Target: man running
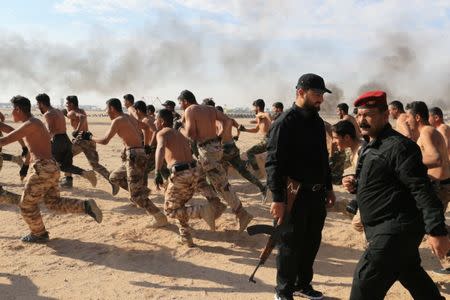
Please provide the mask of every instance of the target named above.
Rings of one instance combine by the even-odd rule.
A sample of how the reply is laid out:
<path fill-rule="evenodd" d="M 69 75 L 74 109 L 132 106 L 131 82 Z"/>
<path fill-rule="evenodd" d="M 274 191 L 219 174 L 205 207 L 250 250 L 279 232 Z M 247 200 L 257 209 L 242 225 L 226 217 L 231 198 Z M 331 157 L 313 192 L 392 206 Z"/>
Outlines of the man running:
<path fill-rule="evenodd" d="M 93 170 L 86 171 L 78 167 L 73 165 L 72 143 L 66 133 L 66 124 L 63 112 L 52 107 L 50 103 L 50 97 L 46 94 L 40 94 L 36 96 L 38 108 L 44 116 L 45 121 L 47 124 L 48 130 L 50 134 L 52 143 L 52 150 L 53 156 L 60 166 L 61 171 L 79 175 L 83 177 L 89 181 L 94 188 L 97 182 L 96 176 Z M 72 177 L 67 177 L 62 181 L 61 186 L 71 188 L 73 180 Z"/>
<path fill-rule="evenodd" d="M 112 121 L 110 128 L 103 138 L 98 138 L 92 137 L 93 141 L 100 144 L 107 145 L 112 138 L 117 134 L 122 139 L 124 146 L 122 153 L 122 165 L 110 174 L 110 181 L 115 184 L 128 191 L 130 195 L 130 201 L 140 207 L 144 208 L 154 219 L 150 224 L 151 227 L 159 227 L 167 225 L 167 218 L 152 202 L 149 198 L 149 190 L 144 181 L 144 174 L 147 162 L 147 157 L 144 148 L 143 139 L 139 130 L 148 125 L 138 121 L 127 114 L 123 113 L 121 104 L 119 99 L 113 98 L 106 102 L 107 110 L 108 115 Z"/>
<path fill-rule="evenodd" d="M 241 159 L 240 154 L 240 150 L 236 145 L 235 140 L 239 135 L 239 130 L 237 136 L 233 137 L 232 132 L 232 127 L 239 128 L 239 125 L 234 119 L 230 118 L 232 122 L 232 126 L 225 130 L 222 128 L 222 124 L 218 121 L 219 129 L 218 133 L 222 132 L 221 139 L 223 150 L 223 157 L 222 162 L 226 171 L 229 165 L 230 165 L 234 168 L 246 179 L 250 182 L 256 185 L 260 189 L 263 198 L 263 202 L 266 200 L 267 192 L 266 186 L 262 184 L 260 180 L 253 175 L 246 167 L 245 162 Z M 206 105 L 215 106 L 215 104 L 212 100 L 210 101 L 204 101 L 203 103 Z M 216 109 L 223 113 L 223 108 L 217 105 Z"/>
<path fill-rule="evenodd" d="M 395 130 L 403 135 L 408 138 L 412 138 L 411 130 L 408 126 L 406 119 L 407 118 L 403 105 L 400 101 L 395 100 L 389 103 L 389 114 L 396 122 L 395 126 Z"/>
<path fill-rule="evenodd" d="M 92 168 L 101 175 L 110 183 L 112 190 L 112 195 L 116 195 L 119 190 L 119 186 L 112 183 L 109 179 L 110 173 L 104 166 L 99 163 L 99 156 L 96 150 L 96 143 L 89 138 L 93 134 L 89 131 L 86 112 L 78 107 L 78 99 L 76 95 L 66 96 L 66 116 L 70 121 L 71 126 L 75 130 L 71 133 L 74 138 L 72 141 L 72 149 L 73 157 L 83 152 Z M 70 173 L 66 173 L 66 177 L 72 178 Z"/>
<path fill-rule="evenodd" d="M 421 149 L 424 164 L 428 169 L 428 174 L 442 203 L 444 211 L 445 213 L 450 197 L 450 167 L 446 143 L 443 136 L 432 126 L 428 123 L 429 117 L 428 108 L 424 102 L 420 101 L 415 101 L 406 105 L 406 121 L 411 131 L 413 138 Z"/>
<path fill-rule="evenodd" d="M 47 242 L 49 239 L 49 235 L 43 223 L 39 207 L 39 203 L 43 201 L 48 209 L 52 210 L 59 213 L 74 213 L 87 214 L 100 224 L 102 220 L 102 213 L 94 200 L 83 201 L 76 199 L 60 197 L 58 184 L 60 173 L 59 168 L 52 155 L 52 146 L 50 140 L 51 136 L 42 122 L 34 117 L 31 113 L 31 104 L 29 100 L 22 96 L 14 96 L 11 101 L 13 108 L 12 115 L 15 122 L 23 122 L 21 126 L 4 137 L 0 138 L 0 146 L 3 146 L 23 138 L 30 152 L 31 158 L 31 170 L 26 179 L 24 190 L 19 205 L 22 216 L 32 232 L 22 238 L 22 242 L 39 243 Z"/>
<path fill-rule="evenodd" d="M 429 110 L 429 121 L 430 125 L 436 128 L 438 132 L 440 132 L 442 136 L 443 136 L 446 143 L 448 155 L 450 160 L 450 126 L 446 125 L 444 120 L 444 116 L 442 110 L 438 107 L 434 107 Z"/>
<path fill-rule="evenodd" d="M 155 175 L 155 184 L 159 187 L 163 182 L 161 171 L 165 160 L 171 171 L 170 179 L 167 187 L 165 191 L 165 198 L 164 209 L 167 216 L 177 219 L 178 223 L 181 243 L 191 247 L 195 246 L 190 231 L 188 223 L 189 219 L 198 218 L 204 219 L 211 228 L 215 229 L 215 210 L 211 203 L 186 206 L 186 203 L 191 200 L 196 190 L 200 175 L 200 171 L 192 155 L 191 147 L 187 138 L 177 130 L 173 129 L 173 113 L 165 108 L 159 111 L 155 124 L 158 130 L 157 137 L 156 164 Z"/>
<path fill-rule="evenodd" d="M 271 119 L 269 114 L 264 111 L 265 107 L 265 103 L 263 99 L 259 99 L 253 102 L 253 110 L 256 115 L 256 127 L 248 129 L 241 125 L 239 126 L 239 130 L 243 132 L 258 133 L 261 137 L 261 141 L 247 150 L 248 163 L 250 164 L 255 171 L 259 171 L 259 167 L 256 160 L 256 155 L 266 152 L 267 148 L 267 136 L 271 123 Z"/>
<path fill-rule="evenodd" d="M 204 105 L 198 105 L 193 93 L 187 90 L 183 90 L 178 98 L 181 108 L 184 110 L 185 128 L 180 129 L 185 136 L 198 143 L 198 149 L 199 153 L 198 160 L 202 170 L 216 191 L 220 194 L 236 216 L 239 222 L 239 232 L 245 230 L 253 217 L 243 208 L 242 204 L 236 195 L 231 189 L 226 173 L 221 163 L 223 152 L 219 137 L 217 136 L 216 127 L 216 121 L 221 122 L 225 132 L 231 125 L 232 121 L 223 114 L 212 107 Z"/>

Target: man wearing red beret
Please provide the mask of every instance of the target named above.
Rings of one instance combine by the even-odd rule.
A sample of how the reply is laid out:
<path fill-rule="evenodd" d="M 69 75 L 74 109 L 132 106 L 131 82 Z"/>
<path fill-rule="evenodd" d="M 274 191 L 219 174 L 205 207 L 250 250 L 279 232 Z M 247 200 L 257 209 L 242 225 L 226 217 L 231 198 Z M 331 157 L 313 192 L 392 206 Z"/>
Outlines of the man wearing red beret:
<path fill-rule="evenodd" d="M 350 298 L 351 300 L 372 299 L 383 299 L 391 286 L 398 280 L 411 294 L 414 299 L 444 299 L 435 284 L 421 266 L 418 248 L 425 233 L 429 235 L 428 241 L 434 253 L 440 257 L 444 257 L 450 247 L 441 203 L 435 193 L 427 174 L 427 169 L 423 163 L 420 149 L 414 142 L 392 129 L 388 121 L 389 115 L 386 99 L 386 94 L 382 91 L 370 91 L 360 96 L 353 105 L 358 108 L 357 121 L 362 133 L 370 138 L 370 142 L 362 149 L 355 176 L 347 176 L 343 182 L 344 187 L 350 192 L 356 193 L 357 201 L 362 221 L 368 242 L 368 247 L 362 256 L 355 270 Z"/>

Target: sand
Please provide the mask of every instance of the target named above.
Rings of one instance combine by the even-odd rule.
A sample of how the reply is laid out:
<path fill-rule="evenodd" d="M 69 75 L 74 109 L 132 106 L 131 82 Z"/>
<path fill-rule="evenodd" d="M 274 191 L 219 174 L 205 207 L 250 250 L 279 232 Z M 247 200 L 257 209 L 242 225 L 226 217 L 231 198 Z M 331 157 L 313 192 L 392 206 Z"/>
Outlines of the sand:
<path fill-rule="evenodd" d="M 236 233 L 237 224 L 229 209 L 218 221 L 217 232 L 209 232 L 203 220 L 192 220 L 193 235 L 198 247 L 191 249 L 177 244 L 177 227 L 173 225 L 157 230 L 147 227 L 151 218 L 141 209 L 130 206 L 126 192 L 121 190 L 116 197 L 110 196 L 110 185 L 101 176 L 95 189 L 83 178 L 74 177 L 74 188 L 70 191 L 64 190 L 61 194 L 82 199 L 92 198 L 96 200 L 104 213 L 103 223 L 97 224 L 90 217 L 77 215 L 55 215 L 42 207 L 43 218 L 52 239 L 47 245 L 28 245 L 21 242 L 20 237 L 28 233 L 28 229 L 21 217 L 17 207 L 0 204 L 0 251 L 0 299 L 273 299 L 275 276 L 274 253 L 256 275 L 257 284 L 249 283 L 248 278 L 257 262 L 259 253 L 267 239 L 262 236 L 249 237 L 246 233 Z M 314 287 L 324 292 L 326 299 L 348 299 L 353 271 L 363 249 L 363 237 L 351 229 L 349 217 L 335 210 L 329 212 L 323 234 L 323 240 L 315 265 Z M 253 224 L 271 222 L 267 204 L 262 204 L 257 188 L 234 174 L 231 182 L 234 189 L 244 204 L 255 217 Z M 446 296 L 450 298 L 450 287 L 449 278 L 432 273 L 440 266 L 424 242 L 421 247 L 423 265 Z M 19 179 L 19 168 L 13 163 L 5 162 L 0 174 L 0 181 L 4 188 L 20 194 L 23 186 Z M 115 137 L 108 146 L 98 146 L 101 163 L 111 170 L 119 165 L 121 146 L 119 139 Z M 105 118 L 90 118 L 90 128 L 95 135 L 101 135 L 108 129 L 109 121 Z M 406 290 L 399 284 L 394 284 L 386 299 L 411 299 Z M 245 150 L 258 140 L 256 135 L 243 133 L 238 143 L 241 150 Z M 163 200 L 161 192 L 156 192 L 151 181 L 152 194 L 151 199 L 161 208 Z M 91 169 L 82 153 L 73 160 L 77 166 Z M 17 143 L 3 148 L 5 153 L 21 153 Z M 337 193 L 339 201 L 349 198 L 338 186 Z M 201 196 L 197 195 L 193 201 L 205 201 Z M 447 211 L 447 221 L 450 216 Z"/>

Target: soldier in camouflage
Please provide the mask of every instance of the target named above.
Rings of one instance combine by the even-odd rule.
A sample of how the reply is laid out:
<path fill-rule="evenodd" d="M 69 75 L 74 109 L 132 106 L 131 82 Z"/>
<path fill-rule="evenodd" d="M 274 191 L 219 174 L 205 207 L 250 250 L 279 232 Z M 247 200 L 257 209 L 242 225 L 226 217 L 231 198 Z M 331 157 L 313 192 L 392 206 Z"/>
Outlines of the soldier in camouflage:
<path fill-rule="evenodd" d="M 123 113 L 121 104 L 119 99 L 113 98 L 106 102 L 107 106 L 107 112 L 112 122 L 108 131 L 104 138 L 99 138 L 91 137 L 94 142 L 105 145 L 108 144 L 112 137 L 117 134 L 122 140 L 124 145 L 124 149 L 122 153 L 122 165 L 111 173 L 110 178 L 111 182 L 118 185 L 130 193 L 130 201 L 140 207 L 144 209 L 155 218 L 149 225 L 153 227 L 159 227 L 167 225 L 167 218 L 152 202 L 149 198 L 150 191 L 144 181 L 144 176 L 147 163 L 147 156 L 143 147 L 144 143 L 141 134 L 142 129 L 144 133 L 144 140 L 148 141 L 148 125 L 139 121 L 127 114 Z"/>
<path fill-rule="evenodd" d="M 83 201 L 76 199 L 64 198 L 60 197 L 58 181 L 59 181 L 60 170 L 56 162 L 52 157 L 50 135 L 42 122 L 31 115 L 31 103 L 27 98 L 20 96 L 16 96 L 11 101 L 13 105 L 13 109 L 12 114 L 15 122 L 24 122 L 21 126 L 4 137 L 0 138 L 0 147 L 18 140 L 24 138 L 26 144 L 30 151 L 31 159 L 31 170 L 26 179 L 25 188 L 19 203 L 21 213 L 31 232 L 30 234 L 22 238 L 23 242 L 40 243 L 48 241 L 49 235 L 43 223 L 39 208 L 39 204 L 42 200 L 48 208 L 59 213 L 82 213 L 87 214 L 94 218 L 99 224 L 102 220 L 102 213 L 96 204 L 94 200 Z M 16 203 L 15 198 L 11 202 Z"/>

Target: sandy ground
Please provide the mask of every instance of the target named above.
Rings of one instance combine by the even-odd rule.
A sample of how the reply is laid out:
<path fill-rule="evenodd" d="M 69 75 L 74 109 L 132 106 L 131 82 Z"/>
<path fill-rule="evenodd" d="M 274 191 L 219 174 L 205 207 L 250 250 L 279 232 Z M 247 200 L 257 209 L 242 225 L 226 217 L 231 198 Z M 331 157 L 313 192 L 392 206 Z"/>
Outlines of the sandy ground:
<path fill-rule="evenodd" d="M 192 220 L 193 234 L 198 247 L 191 249 L 177 244 L 177 229 L 175 225 L 156 230 L 146 227 L 150 219 L 143 210 L 130 206 L 126 192 L 121 190 L 116 197 L 111 196 L 109 184 L 99 176 L 98 187 L 92 188 L 84 178 L 75 177 L 73 191 L 62 191 L 62 195 L 73 196 L 81 199 L 94 198 L 105 213 L 103 223 L 98 225 L 90 217 L 75 215 L 55 215 L 42 208 L 44 220 L 52 240 L 46 245 L 25 245 L 18 239 L 29 231 L 20 215 L 17 207 L 0 205 L 0 247 L 2 254 L 0 258 L 0 299 L 273 299 L 275 275 L 274 254 L 258 272 L 255 284 L 248 282 L 248 276 L 256 265 L 258 256 L 266 241 L 266 237 L 258 236 L 250 237 L 245 233 L 237 234 L 235 217 L 228 210 L 218 221 L 217 233 L 208 231 L 205 223 L 200 220 Z M 347 299 L 350 291 L 352 274 L 363 248 L 362 237 L 351 229 L 350 219 L 341 213 L 330 210 L 323 233 L 323 241 L 315 265 L 314 287 L 324 292 L 328 299 Z M 244 204 L 255 217 L 253 224 L 271 222 L 267 204 L 263 205 L 256 187 L 237 176 L 233 176 L 232 186 Z M 423 265 L 446 296 L 450 297 L 450 279 L 431 272 L 439 267 L 438 262 L 424 243 L 421 248 Z M 6 161 L 0 174 L 0 182 L 8 190 L 21 194 L 23 185 L 19 182 L 18 166 Z M 98 146 L 101 161 L 109 170 L 119 166 L 121 145 L 118 139 L 114 138 L 109 146 Z M 409 294 L 399 283 L 390 289 L 387 299 L 410 299 Z M 108 127 L 108 120 L 90 118 L 91 129 L 95 135 L 103 134 Z M 237 145 L 243 150 L 248 149 L 258 138 L 254 135 L 243 133 Z M 155 191 L 151 182 L 152 199 L 160 208 L 163 202 L 162 194 Z M 83 154 L 75 158 L 75 164 L 85 168 L 90 168 Z M 3 148 L 5 153 L 19 153 L 19 146 L 15 144 Z M 337 195 L 340 201 L 349 196 L 337 187 Z M 202 197 L 196 196 L 194 201 L 205 201 Z"/>

